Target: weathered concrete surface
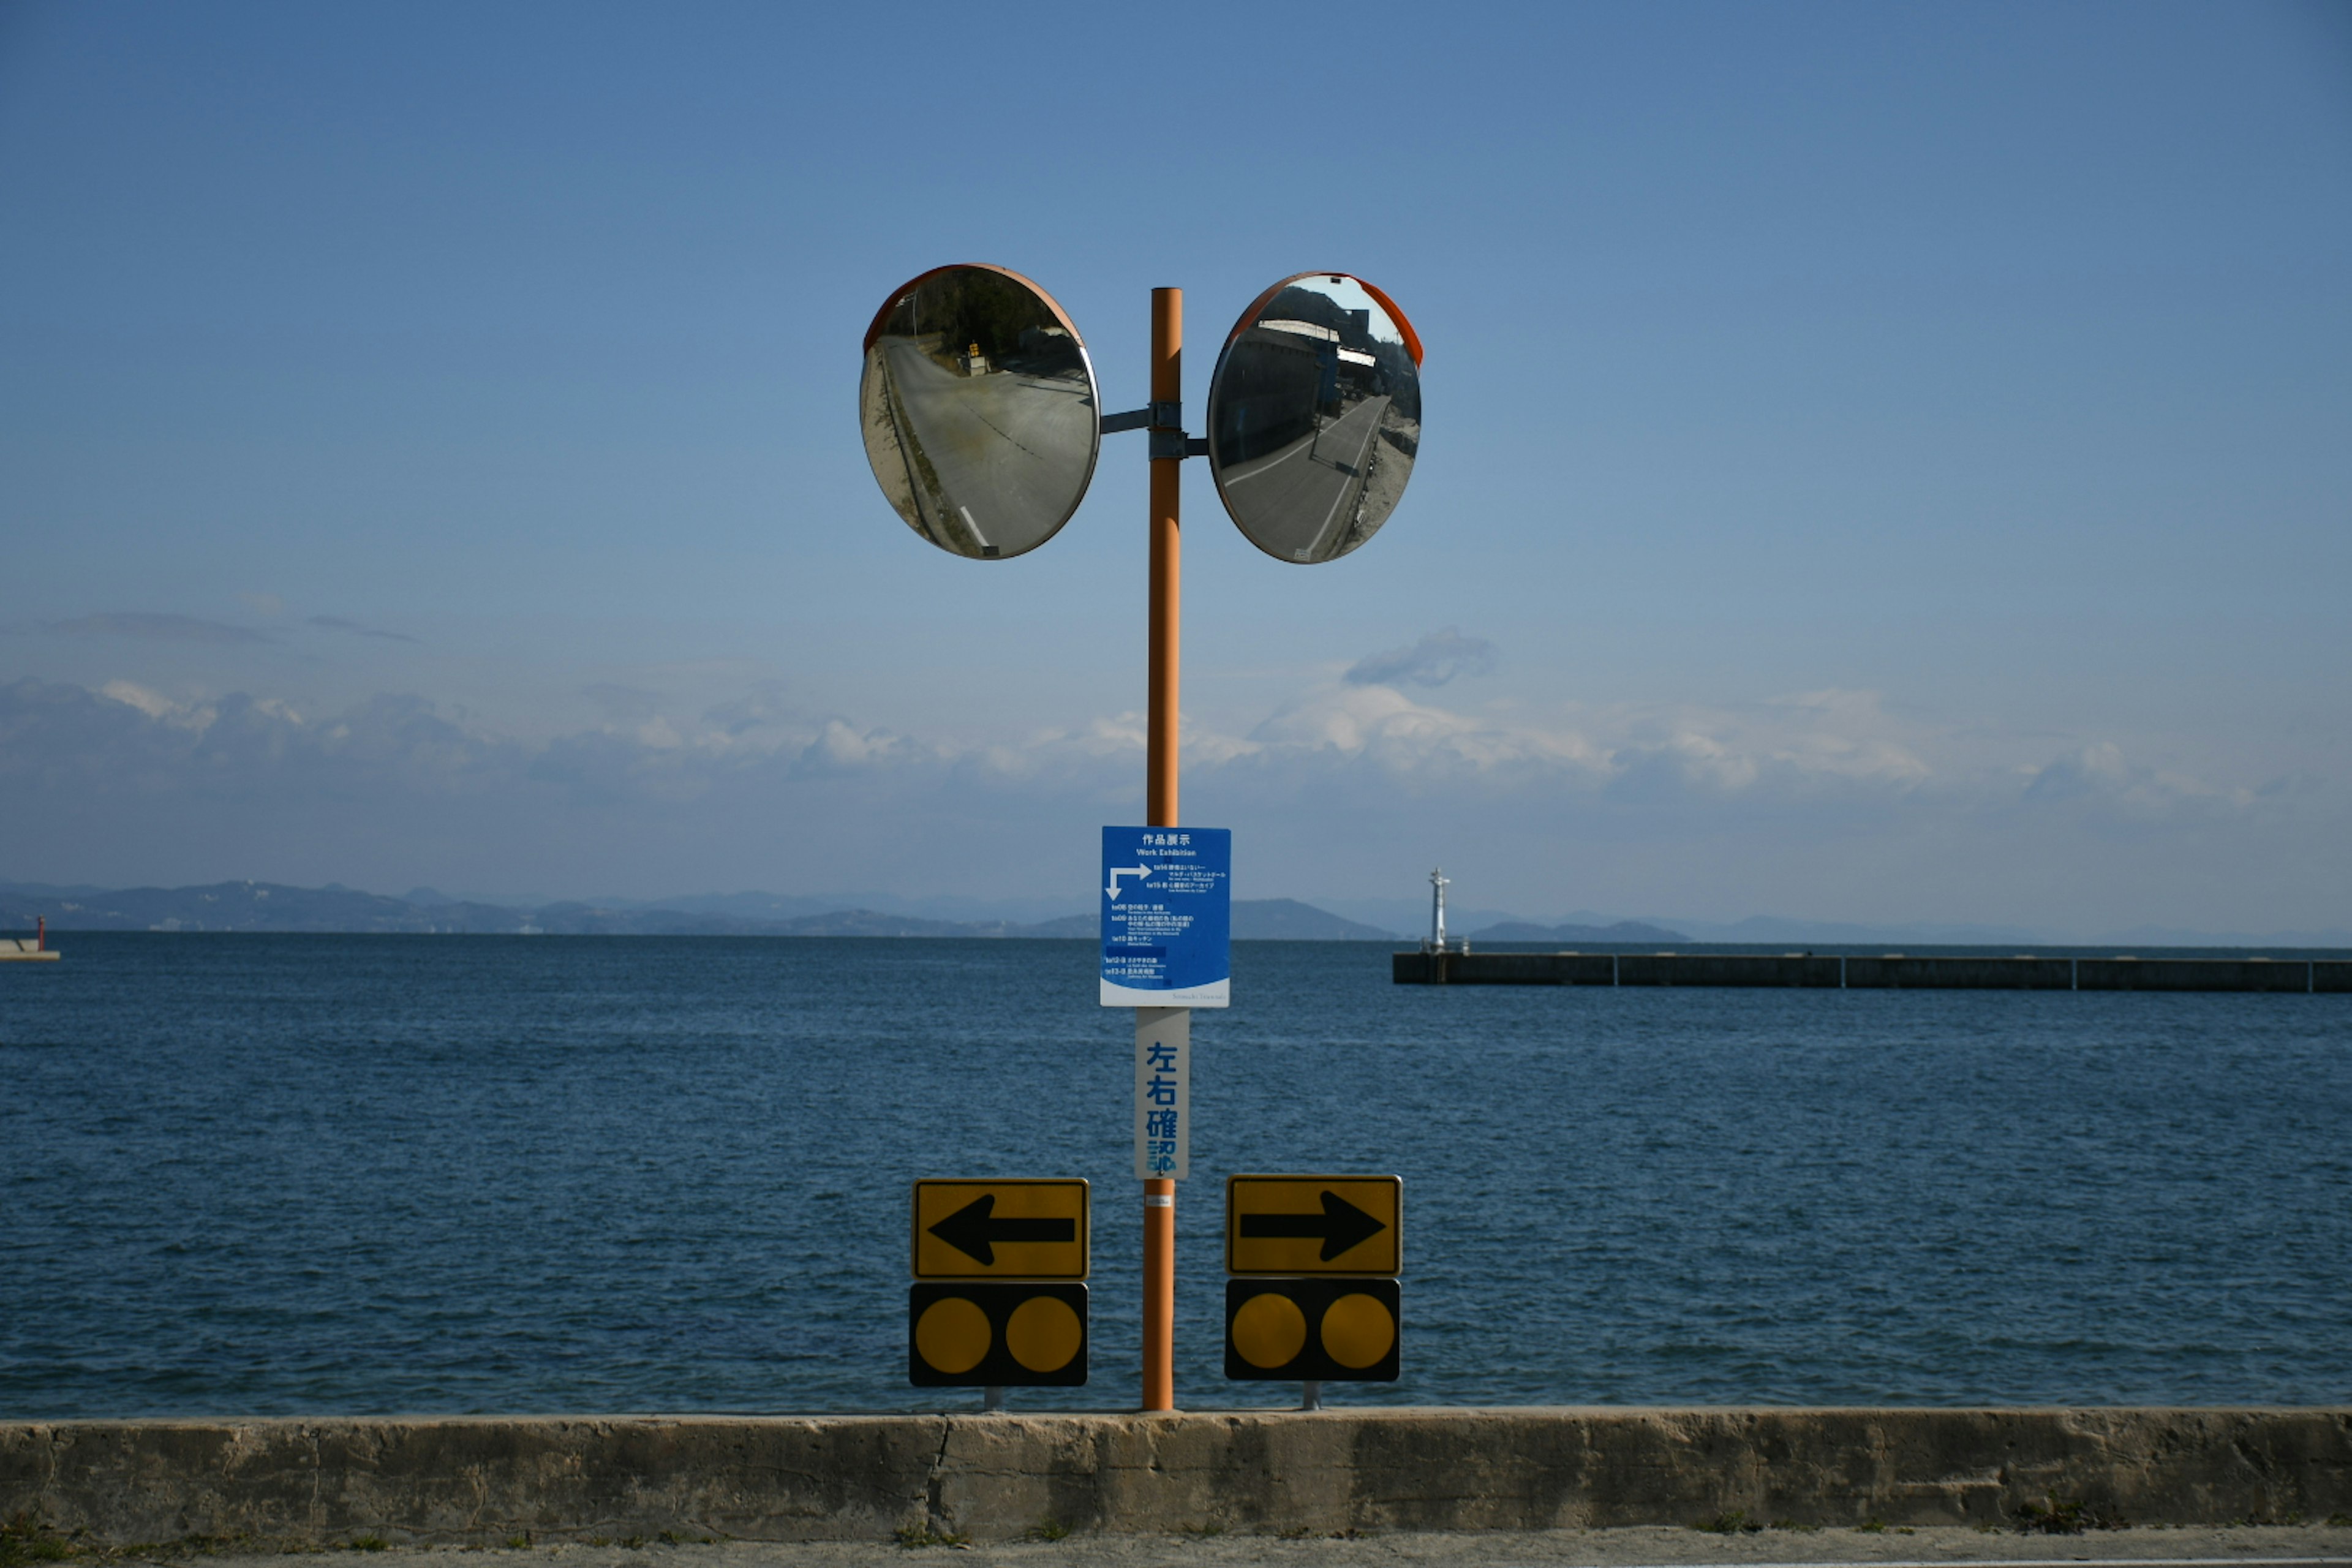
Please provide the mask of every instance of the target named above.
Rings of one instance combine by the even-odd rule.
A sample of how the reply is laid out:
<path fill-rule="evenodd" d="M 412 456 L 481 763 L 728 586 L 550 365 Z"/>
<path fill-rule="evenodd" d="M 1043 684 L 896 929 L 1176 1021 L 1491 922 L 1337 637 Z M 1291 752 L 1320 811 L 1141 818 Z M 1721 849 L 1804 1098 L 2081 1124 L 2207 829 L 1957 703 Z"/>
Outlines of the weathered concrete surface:
<path fill-rule="evenodd" d="M 1627 954 L 1618 957 L 1618 984 L 1630 986 L 1643 985 L 1837 988 L 1841 983 L 1841 962 L 1835 957 L 1817 957 L 1805 953 L 1765 954 L 1690 953 L 1666 954 Z"/>
<path fill-rule="evenodd" d="M 2053 1499 L 2140 1525 L 2318 1521 L 2352 1512 L 2352 1407 L 2318 1409 L 1457 1409 L 1018 1415 L 382 1419 L 107 1422 L 0 1426 L 0 1518 L 26 1510 L 58 1529 L 115 1543 L 205 1536 L 325 1542 L 371 1531 L 394 1540 L 468 1542 L 711 1535 L 768 1541 L 877 1539 L 904 1528 L 1011 1539 L 1049 1520 L 1073 1530 L 1118 1532 L 1541 1530 L 1688 1523 L 1729 1513 L 1803 1525 L 2011 1525 Z"/>
<path fill-rule="evenodd" d="M 1853 955 L 1843 959 L 1844 984 L 1849 988 L 1937 988 L 2071 990 L 2074 984 L 2074 962 L 2064 957 L 1909 956 L 1889 954 L 1878 956 Z"/>
<path fill-rule="evenodd" d="M 1438 954 L 1412 952 L 1392 953 L 1392 981 L 1397 984 L 1612 985 L 1617 983 L 1616 962 L 1611 954 L 1525 952 L 1457 953 Z"/>
<path fill-rule="evenodd" d="M 1819 1531 L 1769 1529 L 1724 1535 L 1680 1527 L 1633 1527 L 1592 1531 L 1378 1533 L 1328 1536 L 1078 1534 L 1060 1539 L 975 1543 L 958 1554 L 931 1557 L 944 1568 L 1760 1568 L 1790 1563 L 1885 1568 L 1925 1563 L 1938 1568 L 2049 1568 L 2055 1562 L 2124 1564 L 2352 1564 L 2352 1526 L 2136 1528 L 2060 1537 L 1954 1527 Z M 643 1546 L 577 1544 L 489 1551 L 503 1568 L 907 1568 L 913 1559 L 895 1542 L 667 1543 L 655 1541 Z M 376 1568 L 481 1568 L 471 1549 L 442 1545 L 391 1549 L 371 1560 Z M 314 1554 L 230 1552 L 208 1557 L 213 1568 L 318 1568 Z"/>
<path fill-rule="evenodd" d="M 1868 989 L 1916 988 L 2292 993 L 2352 991 L 2352 961 L 2319 960 L 1949 956 L 1691 953 L 1475 952 L 1437 954 L 1401 951 L 1391 955 L 1391 981 L 1401 984 L 1516 984 L 1787 987 Z"/>
<path fill-rule="evenodd" d="M 2075 984 L 2078 990 L 2307 992 L 2316 989 L 2315 967 L 2310 961 L 2116 958 L 2082 958 L 2075 963 Z"/>

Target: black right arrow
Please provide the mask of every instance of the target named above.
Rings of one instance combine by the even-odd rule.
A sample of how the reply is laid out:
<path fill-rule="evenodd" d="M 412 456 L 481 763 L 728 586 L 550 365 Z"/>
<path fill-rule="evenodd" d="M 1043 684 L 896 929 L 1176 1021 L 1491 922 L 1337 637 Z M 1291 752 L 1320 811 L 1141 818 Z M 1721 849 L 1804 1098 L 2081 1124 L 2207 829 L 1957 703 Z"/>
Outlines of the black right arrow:
<path fill-rule="evenodd" d="M 1239 1216 L 1240 1236 L 1244 1238 L 1321 1238 L 1320 1261 L 1329 1262 L 1386 1228 L 1387 1224 L 1326 1189 L 1319 1194 L 1323 1214 L 1244 1214 Z"/>
<path fill-rule="evenodd" d="M 929 1228 L 931 1234 L 985 1266 L 993 1266 L 995 1243 L 1047 1242 L 1073 1242 L 1076 1239 L 1076 1219 L 1066 1217 L 992 1219 L 995 1194 L 985 1194 Z"/>

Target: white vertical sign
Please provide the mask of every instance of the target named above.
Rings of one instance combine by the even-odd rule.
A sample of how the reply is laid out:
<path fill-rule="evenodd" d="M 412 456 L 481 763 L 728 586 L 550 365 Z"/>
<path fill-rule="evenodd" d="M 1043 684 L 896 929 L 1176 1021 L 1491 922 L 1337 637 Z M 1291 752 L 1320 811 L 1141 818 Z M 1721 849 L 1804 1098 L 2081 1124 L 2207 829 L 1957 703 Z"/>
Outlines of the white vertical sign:
<path fill-rule="evenodd" d="M 1135 1175 L 1139 1179 L 1183 1179 L 1189 1175 L 1189 1107 L 1190 1008 L 1139 1007 L 1135 1009 L 1136 1076 L 1135 1086 Z"/>

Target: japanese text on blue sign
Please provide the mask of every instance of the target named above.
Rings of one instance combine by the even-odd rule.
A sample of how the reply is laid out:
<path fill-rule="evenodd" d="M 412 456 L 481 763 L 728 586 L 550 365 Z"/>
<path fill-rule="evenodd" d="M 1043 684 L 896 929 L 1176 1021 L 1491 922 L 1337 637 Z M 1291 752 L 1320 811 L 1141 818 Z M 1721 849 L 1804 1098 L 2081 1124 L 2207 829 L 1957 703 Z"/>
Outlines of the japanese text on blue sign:
<path fill-rule="evenodd" d="M 1227 1006 L 1230 969 L 1230 831 L 1206 828 L 1107 827 L 1103 829 L 1103 869 L 1100 889 L 1100 1001 L 1106 1006 Z"/>

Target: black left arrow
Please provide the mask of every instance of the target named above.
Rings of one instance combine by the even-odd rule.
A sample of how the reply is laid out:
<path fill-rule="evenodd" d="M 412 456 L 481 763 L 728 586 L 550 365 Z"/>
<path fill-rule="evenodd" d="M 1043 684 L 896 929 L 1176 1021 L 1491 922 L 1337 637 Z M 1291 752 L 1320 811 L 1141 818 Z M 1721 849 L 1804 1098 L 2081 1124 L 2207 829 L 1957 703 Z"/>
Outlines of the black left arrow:
<path fill-rule="evenodd" d="M 1321 1239 L 1320 1261 L 1329 1262 L 1388 1227 L 1386 1223 L 1327 1189 L 1320 1193 L 1322 1214 L 1273 1213 L 1243 1214 L 1239 1217 L 1239 1235 L 1245 1238 Z"/>
<path fill-rule="evenodd" d="M 1074 1242 L 1076 1237 L 1076 1219 L 1069 1217 L 1018 1218 L 995 1219 L 992 1217 L 996 1194 L 985 1194 L 929 1228 L 930 1234 L 985 1266 L 993 1266 L 995 1244 L 1031 1242 Z"/>

